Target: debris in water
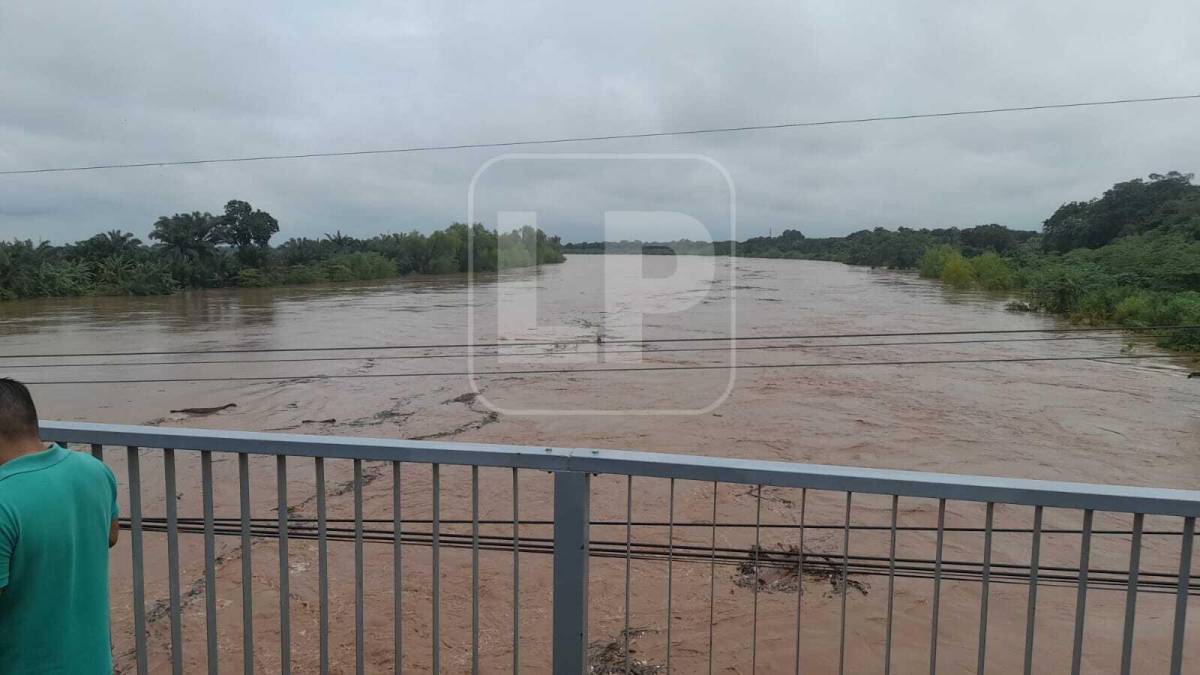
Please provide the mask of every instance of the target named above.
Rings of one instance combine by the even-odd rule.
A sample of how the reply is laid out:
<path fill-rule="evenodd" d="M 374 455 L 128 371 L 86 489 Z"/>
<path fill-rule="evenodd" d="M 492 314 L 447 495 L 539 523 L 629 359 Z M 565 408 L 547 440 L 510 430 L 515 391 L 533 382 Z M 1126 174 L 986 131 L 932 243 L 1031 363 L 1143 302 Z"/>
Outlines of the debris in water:
<path fill-rule="evenodd" d="M 603 640 L 591 642 L 588 647 L 588 673 L 592 675 L 612 675 L 630 673 L 634 675 L 649 675 L 663 672 L 663 666 L 652 664 L 635 656 L 636 651 L 634 641 L 639 637 L 649 632 L 647 628 L 630 628 L 619 633 L 614 640 L 608 641 Z M 626 670 L 626 654 L 625 643 L 629 641 L 628 670 Z"/>
<path fill-rule="evenodd" d="M 743 588 L 753 588 L 757 580 L 759 592 L 797 592 L 801 590 L 797 560 L 798 549 L 795 545 L 771 551 L 762 547 L 752 547 L 747 554 L 747 560 L 739 564 L 734 576 L 734 584 Z M 805 551 L 803 563 L 804 577 L 825 580 L 831 585 L 828 594 L 841 594 L 841 561 L 825 554 L 816 554 Z M 867 584 L 848 576 L 846 582 L 847 588 L 857 590 L 865 596 L 870 588 Z"/>
<path fill-rule="evenodd" d="M 180 413 L 194 415 L 205 415 L 212 414 L 231 408 L 238 407 L 233 403 L 212 407 L 199 407 L 170 410 L 171 413 Z"/>
<path fill-rule="evenodd" d="M 1012 301 L 1006 304 L 1005 309 L 1011 312 L 1031 312 L 1035 310 L 1030 303 L 1023 301 Z"/>

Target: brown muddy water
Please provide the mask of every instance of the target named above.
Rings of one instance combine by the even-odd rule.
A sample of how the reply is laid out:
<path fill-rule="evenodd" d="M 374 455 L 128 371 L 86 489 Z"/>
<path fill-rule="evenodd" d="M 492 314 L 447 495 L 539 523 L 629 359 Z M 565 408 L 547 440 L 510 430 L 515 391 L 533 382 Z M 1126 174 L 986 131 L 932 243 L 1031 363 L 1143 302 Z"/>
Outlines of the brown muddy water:
<path fill-rule="evenodd" d="M 464 277 L 411 278 L 380 284 L 191 292 L 163 298 L 89 298 L 0 304 L 0 355 L 286 349 L 541 341 L 561 344 L 491 350 L 443 349 L 4 359 L 3 373 L 29 382 L 264 377 L 275 380 L 33 385 L 44 418 L 189 427 L 606 448 L 1195 489 L 1200 481 L 1200 380 L 1185 378 L 1194 365 L 1179 358 L 1113 361 L 1130 340 L 1063 335 L 1023 341 L 888 345 L 877 343 L 977 339 L 991 336 L 742 341 L 738 365 L 835 363 L 859 365 L 598 373 L 578 369 L 726 365 L 732 357 L 723 342 L 660 344 L 653 354 L 614 341 L 659 337 L 726 337 L 734 326 L 739 337 L 1047 328 L 1064 325 L 1053 317 L 1005 312 L 1005 297 L 950 291 L 909 274 L 816 262 L 576 255 L 560 265 L 467 281 Z M 838 665 L 840 595 L 825 578 L 806 578 L 801 597 L 787 584 L 755 594 L 739 582 L 736 567 L 677 561 L 671 583 L 671 668 L 704 669 L 709 662 L 709 614 L 711 601 L 715 672 L 748 672 L 755 640 L 758 672 L 793 672 L 797 599 L 802 603 L 800 645 L 806 672 L 828 672 Z M 484 551 L 481 561 L 481 668 L 508 673 L 512 662 L 512 553 Z M 442 669 L 462 673 L 470 667 L 470 551 L 448 549 L 442 554 Z M 630 625 L 639 630 L 634 657 L 656 666 L 666 663 L 667 575 L 662 561 L 633 561 Z M 887 578 L 864 575 L 848 594 L 846 671 L 881 671 Z M 980 589 L 978 580 L 944 583 L 937 664 L 943 672 L 975 671 Z M 550 560 L 531 553 L 521 555 L 521 668 L 529 672 L 549 671 Z M 296 672 L 315 672 L 318 655 L 315 544 L 291 541 L 292 665 Z M 430 669 L 430 549 L 404 547 L 403 631 L 405 671 Z M 392 654 L 391 545 L 366 545 L 366 671 L 389 672 Z M 278 560 L 273 539 L 252 546 L 255 661 L 265 671 L 279 670 Z M 930 581 L 904 578 L 896 582 L 895 672 L 926 671 L 929 658 Z M 991 585 L 987 663 L 992 672 L 1019 672 L 1024 644 L 1026 585 Z M 1057 673 L 1069 667 L 1076 589 L 1047 586 L 1039 594 L 1035 672 Z M 219 537 L 217 599 L 221 669 L 242 664 L 240 547 L 237 537 Z M 330 543 L 331 653 L 336 673 L 354 669 L 353 544 Z M 1084 672 L 1117 671 L 1124 592 L 1096 590 L 1088 594 Z M 189 672 L 205 668 L 202 542 L 193 534 L 182 538 L 184 661 Z M 164 537 L 146 533 L 151 672 L 168 669 L 170 643 Z M 592 562 L 590 637 L 610 641 L 624 628 L 624 559 Z M 1144 594 L 1138 602 L 1137 672 L 1166 672 L 1173 596 Z M 678 482 L 675 489 L 675 545 L 710 546 L 711 519 L 713 485 Z M 763 491 L 761 544 L 771 550 L 797 545 L 800 491 L 768 489 Z M 113 556 L 114 631 L 119 668 L 132 665 L 128 535 Z M 512 516 L 511 471 L 482 469 L 481 517 L 501 519 Z M 428 519 L 431 512 L 430 468 L 405 464 L 402 493 L 404 518 Z M 667 520 L 668 486 L 664 480 L 633 479 L 633 519 L 657 523 Z M 600 475 L 593 480 L 593 519 L 624 519 L 627 479 Z M 469 470 L 443 467 L 441 518 L 470 518 Z M 723 484 L 716 489 L 719 522 L 754 523 L 756 502 L 752 488 Z M 200 516 L 199 459 L 180 451 L 175 499 L 182 517 Z M 313 516 L 313 462 L 294 458 L 289 461 L 288 502 L 295 517 Z M 364 501 L 367 518 L 392 518 L 390 469 L 366 464 Z M 254 516 L 274 518 L 276 484 L 274 460 L 251 461 Z M 145 514 L 161 517 L 165 500 L 160 451 L 141 454 Z M 550 517 L 548 475 L 521 472 L 521 518 Z M 216 517 L 238 516 L 236 460 L 216 457 Z M 330 517 L 351 517 L 350 463 L 330 461 L 327 468 Z M 842 525 L 845 505 L 842 494 L 808 492 L 805 525 Z M 1142 569 L 1170 572 L 1178 562 L 1178 537 L 1146 537 Z M 906 366 L 861 365 L 880 361 L 1096 356 L 1094 360 Z M 1043 565 L 1078 565 L 1079 535 L 1049 534 L 1043 542 Z M 1091 565 L 1118 568 L 1128 563 L 1128 535 L 1096 536 Z M 851 519 L 854 524 L 887 525 L 891 498 L 856 494 Z M 995 562 L 1028 562 L 1029 534 L 996 534 Z M 901 499 L 900 526 L 934 525 L 936 501 Z M 946 559 L 979 560 L 982 534 L 949 533 Z M 809 552 L 841 555 L 841 529 L 808 529 L 804 545 Z M 901 557 L 931 558 L 932 533 L 904 532 L 897 545 Z M 886 555 L 886 534 L 855 530 L 851 554 Z M 982 505 L 950 503 L 947 526 L 982 526 Z M 718 527 L 716 545 L 750 551 L 753 528 Z M 1029 528 L 1032 509 L 999 506 L 995 527 Z M 1189 619 L 1187 668 L 1200 669 L 1200 620 Z M 1078 528 L 1081 513 L 1047 509 L 1046 527 Z M 634 542 L 667 543 L 665 526 L 634 526 Z M 125 490 L 124 449 L 108 448 L 106 456 Z M 1129 528 L 1129 516 L 1096 514 L 1096 528 Z M 624 527 L 596 526 L 593 538 L 624 543 Z M 1147 518 L 1146 528 L 1178 529 L 1178 520 Z M 171 410 L 236 405 L 205 416 Z M 549 537 L 548 527 L 529 525 L 521 536 Z M 487 526 L 482 534 L 511 535 L 508 526 Z M 1132 345 L 1133 354 L 1156 353 L 1144 342 Z M 382 376 L 322 380 L 327 375 Z M 532 369 L 576 372 L 519 374 Z"/>

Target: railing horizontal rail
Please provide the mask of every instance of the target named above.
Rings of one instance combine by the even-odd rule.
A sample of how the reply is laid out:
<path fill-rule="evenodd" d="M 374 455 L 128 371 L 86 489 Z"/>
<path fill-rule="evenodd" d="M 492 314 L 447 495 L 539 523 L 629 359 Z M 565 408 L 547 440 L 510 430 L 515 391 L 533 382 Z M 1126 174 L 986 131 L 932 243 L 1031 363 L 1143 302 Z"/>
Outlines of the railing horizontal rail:
<path fill-rule="evenodd" d="M 230 668 L 286 670 L 301 660 L 313 671 L 397 669 L 493 669 L 499 659 L 514 672 L 550 664 L 557 673 L 695 667 L 735 658 L 754 672 L 758 663 L 776 663 L 794 643 L 797 673 L 806 652 L 851 673 L 878 657 L 885 673 L 926 662 L 930 670 L 968 657 L 979 671 L 1010 672 L 1070 656 L 1070 672 L 1083 672 L 1101 659 L 1122 662 L 1122 674 L 1156 661 L 1180 674 L 1198 639 L 1185 633 L 1189 601 L 1200 595 L 1193 550 L 1200 491 L 1030 480 L 626 451 L 47 422 L 42 437 L 113 457 L 128 486 L 128 510 L 119 524 L 128 531 L 133 609 L 122 670 L 181 672 L 199 667 L 184 609 L 202 587 L 207 672 Z M 893 619 L 912 622 L 914 614 L 895 601 L 924 603 L 929 628 L 928 651 L 910 641 L 893 651 Z M 1043 617 L 1070 639 L 1051 649 L 1036 627 L 1039 586 L 1055 604 L 1072 595 L 1070 610 Z M 489 647 L 499 596 L 507 596 L 513 639 L 507 652 Z M 380 589 L 390 590 L 392 648 L 367 643 L 382 617 Z M 594 653 L 587 633 L 591 610 L 610 634 L 603 653 Z M 521 554 L 552 575 L 529 575 L 530 593 L 522 595 Z M 319 633 L 319 652 L 296 651 L 291 636 Z M 220 654 L 218 633 L 232 637 L 240 626 L 242 649 Z M 511 594 L 491 582 L 483 599 L 480 580 L 506 576 L 511 555 Z M 977 593 L 977 624 L 960 621 L 964 600 Z M 873 580 L 886 578 L 886 599 L 867 598 Z M 806 600 L 806 584 L 824 587 L 828 602 Z M 660 646 L 638 645 L 634 642 L 648 633 L 666 637 Z M 510 469 L 511 490 L 491 472 L 478 467 Z M 855 493 L 889 497 L 890 512 Z M 532 482 L 533 502 L 521 505 L 521 483 Z M 302 605 L 320 614 L 294 616 L 296 588 Z M 530 630 L 550 638 L 548 645 L 521 639 Z M 254 573 L 278 562 L 277 580 Z M 1024 615 L 1024 651 L 1013 649 L 1021 636 L 1017 615 Z M 401 465 L 427 465 L 409 480 Z M 405 484 L 415 510 L 401 512 Z M 200 459 L 199 506 L 192 462 Z M 203 537 L 203 584 L 199 580 L 199 537 Z M 715 639 L 737 624 L 738 639 Z M 771 645 L 760 659 L 759 637 L 767 635 Z M 278 631 L 254 626 L 278 617 Z M 463 474 L 446 466 L 471 467 L 468 487 Z M 327 492 L 326 464 L 338 479 Z M 708 566 L 707 597 L 698 588 Z M 803 637 L 802 624 L 825 635 Z M 181 572 L 194 579 L 183 594 Z M 695 649 L 707 633 L 708 651 Z M 215 465 L 213 452 L 232 460 Z M 794 640 L 777 640 L 794 627 Z"/>
<path fill-rule="evenodd" d="M 237 453 L 480 466 L 611 474 L 890 495 L 927 498 L 1192 517 L 1200 516 L 1200 491 L 948 474 L 611 450 L 457 443 L 152 427 L 47 421 L 40 426 L 44 438 L 61 442 Z"/>

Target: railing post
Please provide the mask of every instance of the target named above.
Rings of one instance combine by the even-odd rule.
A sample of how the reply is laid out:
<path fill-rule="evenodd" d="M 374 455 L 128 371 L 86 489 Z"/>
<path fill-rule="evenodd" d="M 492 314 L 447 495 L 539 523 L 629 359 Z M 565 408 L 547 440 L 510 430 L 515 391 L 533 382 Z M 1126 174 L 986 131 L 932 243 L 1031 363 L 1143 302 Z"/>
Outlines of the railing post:
<path fill-rule="evenodd" d="M 557 675 L 579 675 L 585 672 L 587 643 L 589 509 L 590 497 L 590 476 L 586 472 L 555 472 L 554 493 L 553 625 L 553 672 Z"/>

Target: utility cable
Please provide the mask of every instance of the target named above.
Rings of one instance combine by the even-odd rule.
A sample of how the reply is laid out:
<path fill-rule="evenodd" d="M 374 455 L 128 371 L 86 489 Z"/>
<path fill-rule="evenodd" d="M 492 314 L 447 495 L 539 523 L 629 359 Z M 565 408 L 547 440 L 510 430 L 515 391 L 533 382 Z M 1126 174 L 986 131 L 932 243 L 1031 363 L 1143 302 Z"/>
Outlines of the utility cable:
<path fill-rule="evenodd" d="M 144 356 L 303 352 L 360 351 L 502 348 L 522 346 L 561 346 L 607 344 L 615 345 L 636 344 L 721 342 L 773 341 L 784 340 L 849 339 L 970 335 L 997 335 L 1059 333 L 1095 333 L 1200 330 L 1200 324 L 1136 327 L 1080 327 L 1025 329 L 922 331 L 827 334 L 809 334 L 654 338 L 602 339 L 597 343 L 596 338 L 547 341 L 515 341 L 479 343 L 417 344 L 316 347 L 281 347 L 228 349 L 94 352 L 0 354 L 0 359 Z"/>
<path fill-rule="evenodd" d="M 77 172 L 102 170 L 181 166 L 340 157 L 399 154 L 438 151 L 548 145 L 557 144 L 683 136 L 858 124 L 894 121 L 941 118 L 1062 109 L 1093 107 L 1200 99 L 1200 94 L 1182 95 L 1004 107 L 927 113 L 905 114 L 813 121 L 808 121 L 647 132 L 474 143 L 464 143 L 372 149 L 179 160 L 164 160 L 144 162 L 108 162 L 99 164 L 3 170 L 0 175 L 20 175 Z"/>
<path fill-rule="evenodd" d="M 1031 357 L 893 361 L 832 362 L 827 363 L 741 364 L 674 366 L 653 366 L 618 368 L 573 368 L 551 369 L 416 372 L 385 374 L 368 373 L 348 374 L 328 374 L 285 376 L 251 376 L 84 380 L 26 381 L 26 385 L 74 385 L 225 382 L 274 382 L 346 379 L 368 379 L 466 376 L 470 377 L 515 376 L 554 374 L 618 373 L 717 370 L 784 369 L 841 367 L 915 366 L 1083 361 L 1109 361 L 1171 358 L 1171 355 L 1159 354 L 1140 355 L 1087 355 L 1052 357 Z"/>

